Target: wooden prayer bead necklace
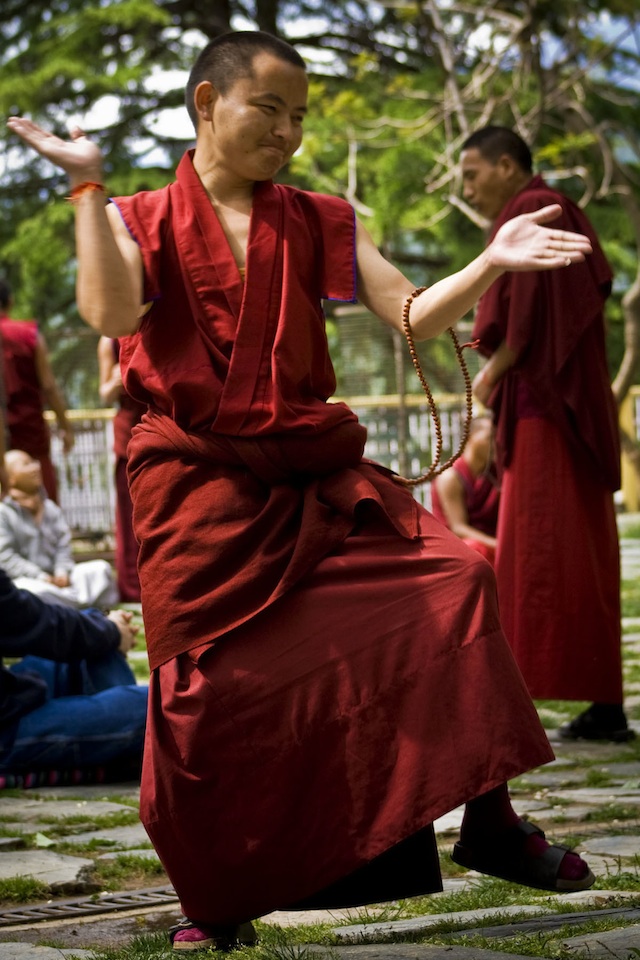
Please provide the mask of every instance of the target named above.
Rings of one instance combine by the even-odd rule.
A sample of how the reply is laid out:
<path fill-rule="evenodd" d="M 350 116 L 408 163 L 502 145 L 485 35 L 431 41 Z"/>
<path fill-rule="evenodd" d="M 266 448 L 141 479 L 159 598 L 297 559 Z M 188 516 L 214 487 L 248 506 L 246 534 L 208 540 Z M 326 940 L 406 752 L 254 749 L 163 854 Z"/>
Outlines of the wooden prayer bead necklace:
<path fill-rule="evenodd" d="M 471 379 L 462 352 L 465 347 L 474 347 L 475 343 L 460 344 L 455 330 L 450 326 L 447 331 L 452 339 L 458 361 L 462 371 L 465 383 L 465 400 L 466 414 L 459 449 L 445 463 L 440 464 L 443 443 L 440 417 L 433 397 L 420 363 L 410 325 L 409 316 L 411 304 L 416 297 L 428 288 L 424 286 L 415 289 L 405 301 L 402 316 L 403 329 L 406 337 L 413 365 L 428 402 L 430 415 L 435 428 L 436 438 L 436 449 L 432 464 L 426 473 L 414 478 L 394 477 L 399 483 L 411 487 L 425 483 L 441 473 L 454 463 L 462 453 L 468 440 L 473 412 L 473 399 Z"/>

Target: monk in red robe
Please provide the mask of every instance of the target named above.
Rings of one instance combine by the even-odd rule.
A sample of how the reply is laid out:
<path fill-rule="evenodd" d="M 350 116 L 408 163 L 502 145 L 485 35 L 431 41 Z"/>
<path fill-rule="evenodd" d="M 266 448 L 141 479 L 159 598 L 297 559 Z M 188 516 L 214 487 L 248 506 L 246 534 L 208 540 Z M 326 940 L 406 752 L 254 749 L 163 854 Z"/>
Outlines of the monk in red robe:
<path fill-rule="evenodd" d="M 50 431 L 44 416 L 44 407 L 47 403 L 54 412 L 62 439 L 65 455 L 72 449 L 74 441 L 72 425 L 67 416 L 65 402 L 52 370 L 45 341 L 34 320 L 12 320 L 7 313 L 11 303 L 11 291 L 6 281 L 0 281 L 0 335 L 4 368 L 7 440 L 8 447 L 25 451 L 41 463 L 44 485 L 50 499 L 57 501 L 57 477 L 50 453 Z"/>
<path fill-rule="evenodd" d="M 533 698 L 593 701 L 592 706 L 559 729 L 563 738 L 626 740 L 634 736 L 622 708 L 622 690 L 619 546 L 612 494 L 620 484 L 620 455 L 616 405 L 611 390 L 605 351 L 604 306 L 611 289 L 612 275 L 591 224 L 577 206 L 533 174 L 531 152 L 522 139 L 506 127 L 486 127 L 467 138 L 461 155 L 465 198 L 493 223 L 491 238 L 511 218 L 557 202 L 563 210 L 558 224 L 589 236 L 594 251 L 590 258 L 553 273 L 504 274 L 480 299 L 473 336 L 480 339 L 482 351 L 490 358 L 474 382 L 477 396 L 493 408 L 497 426 L 497 452 L 502 475 L 496 568 L 502 625 Z"/>
<path fill-rule="evenodd" d="M 479 259 L 423 293 L 383 258 L 347 202 L 275 184 L 273 178 L 299 147 L 308 102 L 305 63 L 292 47 L 267 33 L 246 31 L 217 37 L 200 53 L 187 84 L 187 105 L 197 130 L 196 148 L 181 159 L 176 181 L 162 189 L 104 203 L 100 151 L 77 130 L 67 143 L 20 117 L 8 120 L 11 130 L 70 174 L 78 241 L 78 304 L 85 321 L 107 336 L 119 336 L 125 388 L 149 408 L 129 444 L 129 468 L 151 675 L 151 697 L 140 812 L 189 918 L 173 934 L 174 950 L 230 945 L 241 923 L 279 907 L 355 904 L 423 893 L 441 886 L 431 822 L 446 811 L 466 801 L 464 822 L 453 855 L 459 864 L 553 890 L 580 890 L 594 881 L 582 858 L 551 845 L 512 811 L 505 781 L 553 756 L 500 626 L 492 568 L 421 507 L 391 472 L 362 458 L 365 432 L 347 405 L 327 402 L 335 387 L 321 306 L 323 297 L 362 302 L 396 329 L 409 297 L 411 325 L 418 339 L 434 336 L 459 318 L 505 269 L 551 269 L 589 254 L 590 244 L 578 235 L 542 226 L 557 213 L 555 206 L 509 223 Z"/>
<path fill-rule="evenodd" d="M 491 416 L 477 416 L 471 421 L 468 440 L 460 457 L 446 470 L 431 482 L 431 508 L 435 517 L 447 526 L 469 546 L 493 564 L 495 560 L 497 523 L 500 495 L 492 454 L 493 425 Z"/>

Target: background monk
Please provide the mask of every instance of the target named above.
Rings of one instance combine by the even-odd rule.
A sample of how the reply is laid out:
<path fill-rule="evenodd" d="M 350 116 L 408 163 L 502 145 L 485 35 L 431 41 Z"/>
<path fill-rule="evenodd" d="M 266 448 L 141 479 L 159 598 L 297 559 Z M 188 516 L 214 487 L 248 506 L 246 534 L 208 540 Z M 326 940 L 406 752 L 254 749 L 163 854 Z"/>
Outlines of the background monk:
<path fill-rule="evenodd" d="M 67 143 L 21 118 L 10 118 L 9 128 L 68 172 L 76 208 L 79 310 L 87 322 L 105 335 L 120 337 L 125 388 L 151 409 L 131 435 L 129 465 L 144 615 L 152 673 L 141 804 L 143 821 L 179 894 L 187 920 L 174 934 L 175 949 L 229 945 L 240 923 L 280 907 L 366 903 L 441 888 L 432 821 L 468 800 L 455 859 L 464 865 L 554 890 L 583 889 L 594 877 L 580 857 L 553 846 L 512 811 L 505 781 L 552 758 L 552 752 L 501 630 L 491 567 L 423 509 L 388 470 L 362 460 L 365 432 L 348 406 L 326 402 L 335 388 L 321 299 L 360 300 L 384 321 L 400 329 L 404 303 L 412 297 L 411 322 L 417 338 L 431 337 L 455 322 L 505 269 L 553 268 L 584 257 L 591 245 L 578 235 L 541 226 L 557 213 L 555 206 L 511 222 L 467 268 L 421 293 L 382 256 L 346 201 L 274 184 L 273 178 L 299 148 L 308 100 L 305 63 L 289 44 L 261 32 L 239 32 L 213 39 L 196 61 L 187 86 L 187 105 L 197 129 L 196 149 L 185 154 L 169 187 L 104 204 L 100 151 L 77 130 Z"/>
<path fill-rule="evenodd" d="M 490 359 L 473 384 L 478 398 L 493 408 L 497 427 L 497 451 L 502 474 L 496 569 L 502 624 L 533 698 L 595 701 L 589 708 L 560 729 L 561 737 L 623 741 L 632 737 L 622 706 L 622 690 L 619 545 L 612 494 L 620 484 L 620 459 L 617 414 L 606 361 L 603 310 L 613 276 L 588 219 L 573 203 L 532 173 L 531 151 L 518 135 L 503 127 L 487 127 L 475 133 L 464 143 L 461 158 L 465 198 L 493 223 L 490 241 L 510 218 L 557 203 L 563 208 L 559 225 L 588 235 L 594 251 L 590 257 L 555 273 L 505 274 L 491 286 L 479 303 L 473 336 L 481 339 L 481 349 Z"/>
<path fill-rule="evenodd" d="M 12 301 L 11 290 L 6 281 L 0 280 L 0 336 L 2 343 L 4 368 L 7 438 L 7 447 L 23 450 L 40 461 L 45 488 L 50 499 L 57 501 L 57 476 L 50 454 L 50 430 L 44 416 L 44 406 L 49 405 L 55 414 L 65 454 L 70 452 L 74 444 L 73 428 L 67 417 L 65 400 L 53 373 L 46 343 L 34 320 L 12 320 L 7 313 Z"/>
<path fill-rule="evenodd" d="M 469 546 L 478 552 L 493 564 L 495 559 L 497 521 L 500 495 L 492 455 L 493 423 L 490 415 L 474 417 L 470 425 L 469 438 L 461 456 L 446 470 L 432 481 L 431 488 L 431 505 L 434 516 L 447 526 Z"/>

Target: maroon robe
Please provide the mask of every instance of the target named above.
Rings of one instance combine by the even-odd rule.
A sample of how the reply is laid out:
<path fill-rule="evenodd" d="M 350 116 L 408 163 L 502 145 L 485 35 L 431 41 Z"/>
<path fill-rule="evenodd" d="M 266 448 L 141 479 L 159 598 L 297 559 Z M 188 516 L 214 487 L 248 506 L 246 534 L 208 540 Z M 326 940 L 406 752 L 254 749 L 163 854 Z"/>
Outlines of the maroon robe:
<path fill-rule="evenodd" d="M 41 463 L 44 485 L 50 499 L 57 501 L 57 477 L 50 455 L 50 431 L 43 414 L 43 398 L 35 360 L 38 331 L 37 322 L 30 320 L 13 320 L 5 315 L 0 315 L 0 337 L 2 341 L 6 400 L 6 422 L 9 448 L 22 450 Z"/>
<path fill-rule="evenodd" d="M 553 756 L 499 626 L 492 569 L 417 504 L 387 470 L 362 460 L 365 432 L 348 406 L 326 402 L 336 384 L 327 348 L 321 298 L 355 299 L 354 213 L 346 202 L 264 182 L 255 187 L 244 285 L 221 227 L 187 154 L 178 167 L 177 182 L 160 191 L 116 200 L 127 227 L 140 246 L 145 268 L 145 297 L 154 301 L 137 334 L 120 342 L 126 389 L 151 408 L 131 437 L 129 464 L 147 641 L 153 670 L 140 813 L 189 917 L 206 923 L 233 923 L 293 904 L 354 904 L 426 892 L 440 887 L 431 821 L 441 813 Z"/>
<path fill-rule="evenodd" d="M 619 548 L 612 496 L 620 481 L 620 458 L 617 413 L 607 369 L 603 309 L 611 288 L 611 271 L 588 219 L 570 200 L 548 187 L 538 175 L 508 203 L 494 225 L 492 235 L 509 218 L 559 202 L 564 213 L 550 225 L 588 235 L 594 250 L 584 263 L 549 272 L 504 274 L 480 300 L 473 335 L 481 340 L 481 350 L 489 356 L 504 339 L 519 359 L 506 374 L 490 398 L 496 418 L 497 459 L 503 471 L 496 566 L 502 625 L 533 697 L 617 703 L 622 701 Z"/>

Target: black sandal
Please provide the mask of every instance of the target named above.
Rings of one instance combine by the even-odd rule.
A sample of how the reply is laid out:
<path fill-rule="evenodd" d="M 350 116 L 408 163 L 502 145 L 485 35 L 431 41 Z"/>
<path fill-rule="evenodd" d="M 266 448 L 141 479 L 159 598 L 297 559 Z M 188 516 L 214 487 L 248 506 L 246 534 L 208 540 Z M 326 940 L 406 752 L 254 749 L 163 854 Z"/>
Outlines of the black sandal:
<path fill-rule="evenodd" d="M 549 845 L 545 851 L 536 857 L 526 852 L 525 845 L 528 837 L 535 833 L 544 839 L 545 835 L 541 829 L 527 821 L 521 820 L 514 827 L 505 832 L 503 840 L 497 845 L 494 837 L 489 845 L 481 843 L 471 848 L 459 842 L 455 844 L 451 855 L 454 862 L 469 869 L 530 887 L 555 892 L 573 892 L 583 890 L 593 885 L 595 877 L 588 866 L 586 876 L 576 879 L 565 879 L 558 876 L 561 863 L 570 848 L 558 844 Z"/>

